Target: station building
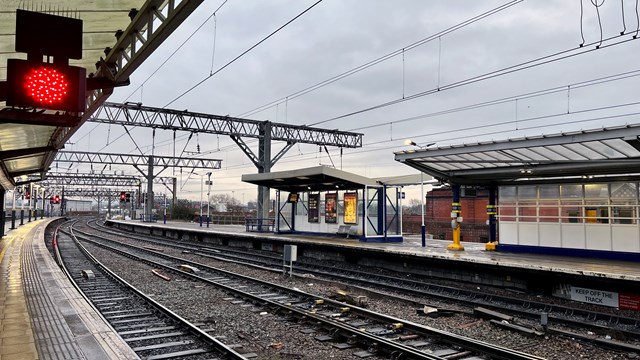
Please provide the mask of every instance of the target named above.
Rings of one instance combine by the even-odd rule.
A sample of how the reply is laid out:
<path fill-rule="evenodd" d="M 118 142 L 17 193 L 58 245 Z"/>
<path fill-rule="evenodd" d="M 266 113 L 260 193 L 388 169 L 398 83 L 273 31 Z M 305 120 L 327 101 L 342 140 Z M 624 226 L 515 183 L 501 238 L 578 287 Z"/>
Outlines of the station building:
<path fill-rule="evenodd" d="M 640 179 L 640 123 L 624 126 L 522 138 L 402 151 L 394 153 L 396 160 L 426 173 L 443 183 L 449 184 L 453 190 L 451 216 L 454 228 L 464 222 L 460 215 L 460 195 L 462 187 L 485 189 L 489 192 L 486 218 L 490 227 L 487 249 L 579 256 L 587 256 L 639 260 L 640 256 L 639 185 Z"/>

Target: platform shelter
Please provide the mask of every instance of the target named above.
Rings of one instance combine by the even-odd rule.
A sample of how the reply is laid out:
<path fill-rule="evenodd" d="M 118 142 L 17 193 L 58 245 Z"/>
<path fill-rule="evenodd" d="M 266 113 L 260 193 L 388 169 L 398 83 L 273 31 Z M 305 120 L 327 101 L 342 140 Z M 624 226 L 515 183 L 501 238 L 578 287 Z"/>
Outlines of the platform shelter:
<path fill-rule="evenodd" d="M 490 191 L 487 219 L 490 226 L 490 241 L 486 249 L 492 249 L 542 253 L 629 259 L 640 259 L 640 124 L 503 140 L 395 152 L 396 160 L 431 175 L 440 181 L 451 185 L 454 193 L 452 201 L 452 219 L 456 220 L 460 209 L 459 196 L 461 187 L 485 187 Z"/>
<path fill-rule="evenodd" d="M 242 176 L 242 181 L 276 190 L 275 220 L 274 233 L 299 233 L 354 238 L 368 242 L 402 242 L 402 187 L 391 181 L 377 180 L 325 166 L 318 166 L 303 169 L 257 174 L 247 174 Z"/>

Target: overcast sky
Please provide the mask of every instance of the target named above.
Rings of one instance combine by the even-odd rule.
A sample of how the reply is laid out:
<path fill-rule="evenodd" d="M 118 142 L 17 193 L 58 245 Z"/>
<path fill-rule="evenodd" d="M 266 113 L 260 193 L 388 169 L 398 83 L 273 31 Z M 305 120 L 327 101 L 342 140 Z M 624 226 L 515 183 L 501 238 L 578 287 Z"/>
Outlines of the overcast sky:
<path fill-rule="evenodd" d="M 273 167 L 272 172 L 325 164 L 370 177 L 417 173 L 394 160 L 393 152 L 408 148 L 402 142 L 409 137 L 419 144 L 435 142 L 437 146 L 619 125 L 638 122 L 639 105 L 616 106 L 638 101 L 638 76 L 597 85 L 578 87 L 581 82 L 637 70 L 640 41 L 617 42 L 631 39 L 630 35 L 605 41 L 601 49 L 436 93 L 335 121 L 326 120 L 499 70 L 572 49 L 581 44 L 580 0 L 524 0 L 499 12 L 320 89 L 256 113 L 250 111 L 410 45 L 508 2 L 504 1 L 344 0 L 325 0 L 233 64 L 175 102 L 171 102 L 212 72 L 219 68 L 315 2 L 299 0 L 230 0 L 179 51 L 154 76 L 148 77 L 222 4 L 223 0 L 206 0 L 132 76 L 130 86 L 117 89 L 109 102 L 141 102 L 145 105 L 170 108 L 295 124 L 321 124 L 317 127 L 364 132 L 363 149 L 345 149 L 342 159 L 338 149 L 330 148 L 331 158 L 312 145 L 297 144 Z M 256 187 L 240 182 L 241 175 L 258 171 L 229 137 L 202 134 L 194 137 L 185 149 L 195 153 L 198 142 L 204 157 L 223 160 L 222 169 L 214 171 L 214 193 L 228 193 L 245 202 L 256 198 Z M 135 146 L 121 127 L 86 123 L 73 137 L 66 150 L 137 153 Z M 618 36 L 623 29 L 621 1 L 608 0 L 599 9 L 604 39 Z M 584 14 L 582 29 L 586 44 L 598 43 L 601 37 L 596 9 L 589 0 L 583 0 Z M 436 116 L 426 115 L 488 101 L 521 95 L 557 87 L 574 88 L 543 96 L 521 97 L 501 104 Z M 199 199 L 199 178 L 186 181 L 188 169 L 183 170 L 179 197 Z M 173 149 L 172 132 L 156 132 L 156 155 L 172 155 Z M 151 129 L 138 128 L 130 131 L 144 152 L 151 153 Z M 635 1 L 624 0 L 626 31 L 637 29 Z M 188 134 L 179 133 L 175 147 L 179 153 L 185 145 Z M 420 189 L 407 189 L 410 198 L 418 198 Z M 274 142 L 274 155 L 284 145 Z M 257 141 L 247 140 L 257 153 Z M 131 167 L 122 167 L 125 173 L 135 174 Z M 586 45 L 583 51 L 595 49 L 595 45 Z M 172 176 L 171 169 L 161 175 Z"/>

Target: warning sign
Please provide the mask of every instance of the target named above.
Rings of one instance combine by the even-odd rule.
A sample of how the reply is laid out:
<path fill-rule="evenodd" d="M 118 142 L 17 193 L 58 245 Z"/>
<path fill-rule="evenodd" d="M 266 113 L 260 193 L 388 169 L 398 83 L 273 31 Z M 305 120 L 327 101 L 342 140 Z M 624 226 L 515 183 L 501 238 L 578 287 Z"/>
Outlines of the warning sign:
<path fill-rule="evenodd" d="M 640 311 L 640 295 L 630 294 L 620 294 L 619 299 L 619 309 Z"/>
<path fill-rule="evenodd" d="M 619 301 L 617 292 L 610 292 L 592 289 L 582 288 L 571 286 L 571 300 L 587 303 L 611 307 L 618 307 L 618 303 Z"/>

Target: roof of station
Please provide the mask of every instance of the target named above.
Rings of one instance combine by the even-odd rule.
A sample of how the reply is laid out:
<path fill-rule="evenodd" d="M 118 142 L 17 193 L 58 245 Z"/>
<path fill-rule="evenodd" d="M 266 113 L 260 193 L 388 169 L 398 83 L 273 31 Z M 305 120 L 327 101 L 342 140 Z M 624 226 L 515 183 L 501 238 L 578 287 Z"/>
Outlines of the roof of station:
<path fill-rule="evenodd" d="M 0 6 L 0 81 L 7 81 L 7 59 L 26 59 L 26 54 L 15 52 L 16 8 L 40 12 L 83 20 L 83 48 L 81 60 L 70 60 L 68 64 L 87 68 L 87 75 L 96 73 L 97 63 L 106 57 L 105 49 L 115 47 L 118 39 L 114 36 L 117 30 L 125 30 L 133 22 L 128 13 L 133 9 L 139 9 L 145 4 L 145 0 L 103 0 L 97 1 L 75 0 L 67 0 L 48 3 L 27 2 L 20 0 L 3 0 Z M 75 126 L 67 126 L 43 124 L 36 114 L 28 122 L 16 120 L 9 108 L 5 107 L 5 102 L 0 100 L 0 137 L 2 141 L 0 147 L 0 188 L 12 189 L 16 178 L 24 175 L 36 173 L 44 174 L 55 157 L 55 151 L 61 148 L 69 137 L 79 128 L 79 124 Z"/>
<path fill-rule="evenodd" d="M 623 126 L 520 138 L 455 145 L 443 147 L 418 149 L 395 152 L 395 160 L 431 175 L 440 181 L 454 184 L 479 186 L 555 182 L 598 181 L 621 181 L 640 180 L 640 123 Z"/>
<path fill-rule="evenodd" d="M 353 190 L 365 188 L 365 186 L 371 186 L 378 187 L 382 185 L 391 186 L 420 185 L 421 180 L 428 184 L 432 179 L 430 176 L 422 177 L 418 174 L 391 177 L 376 179 L 369 178 L 348 172 L 325 166 L 314 167 L 276 172 L 242 175 L 242 181 L 279 190 L 290 192 Z"/>

